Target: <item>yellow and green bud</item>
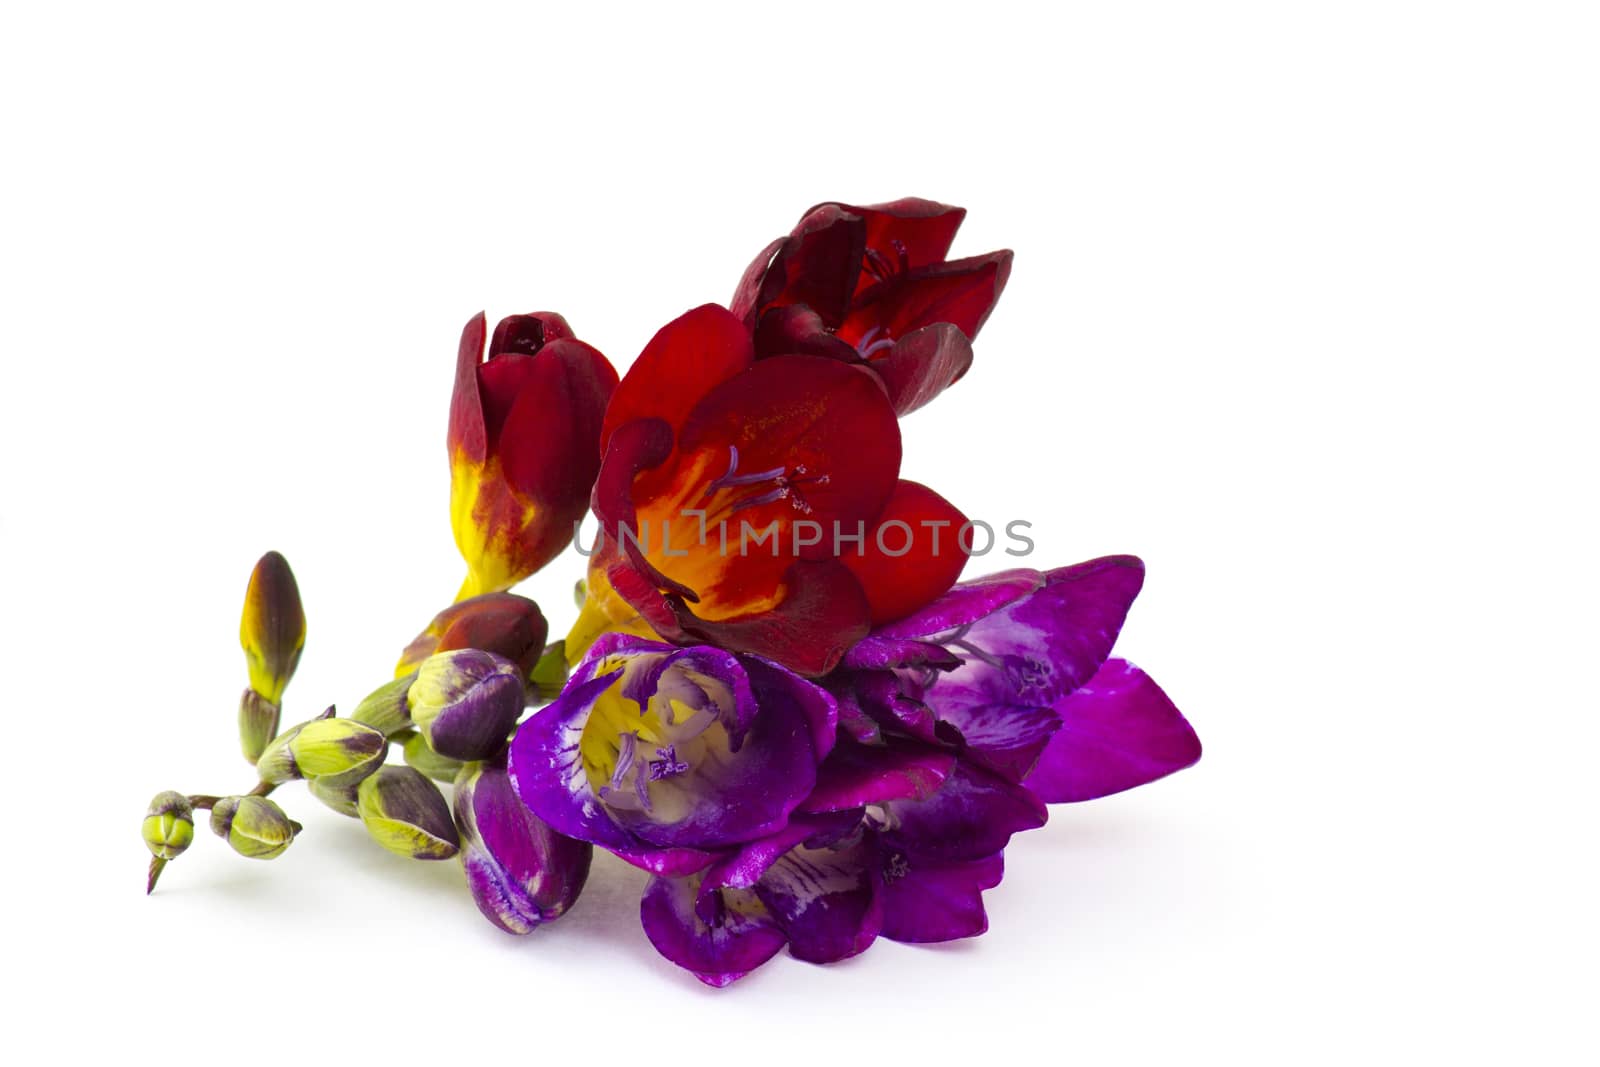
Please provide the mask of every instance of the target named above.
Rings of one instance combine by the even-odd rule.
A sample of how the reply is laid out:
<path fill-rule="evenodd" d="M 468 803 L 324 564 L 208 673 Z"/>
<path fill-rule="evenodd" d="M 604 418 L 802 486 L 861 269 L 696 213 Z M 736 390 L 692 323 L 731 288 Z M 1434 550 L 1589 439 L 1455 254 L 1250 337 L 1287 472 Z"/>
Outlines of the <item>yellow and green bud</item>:
<path fill-rule="evenodd" d="M 332 786 L 353 784 L 368 776 L 382 763 L 389 745 L 384 734 L 371 726 L 350 719 L 320 718 L 292 728 L 273 741 L 262 754 L 256 766 L 264 782 L 280 783 L 296 779 L 327 779 Z"/>
<path fill-rule="evenodd" d="M 412 734 L 405 742 L 403 749 L 405 762 L 431 779 L 448 784 L 453 783 L 457 775 L 465 763 L 436 753 L 421 734 Z"/>
<path fill-rule="evenodd" d="M 174 791 L 166 791 L 156 795 L 152 800 L 142 824 L 142 837 L 153 856 L 162 861 L 174 859 L 187 849 L 192 842 L 194 829 L 191 803 L 185 795 Z"/>
<path fill-rule="evenodd" d="M 407 694 L 411 720 L 436 753 L 464 761 L 487 759 L 504 749 L 510 733 L 525 707 L 526 689 L 518 666 L 500 655 L 476 649 L 463 649 L 434 654 L 423 662 Z"/>
<path fill-rule="evenodd" d="M 294 575 L 284 557 L 276 552 L 269 552 L 256 563 L 247 588 L 240 629 L 241 645 L 246 655 L 251 687 L 270 703 L 281 706 L 283 693 L 295 670 L 304 644 L 306 629 L 304 612 Z"/>
<path fill-rule="evenodd" d="M 417 770 L 409 767 L 385 766 L 364 780 L 358 788 L 358 813 L 372 838 L 386 849 L 406 857 L 427 860 L 450 859 L 459 852 L 459 836 L 448 804 L 437 786 Z"/>
<path fill-rule="evenodd" d="M 556 699 L 562 691 L 568 678 L 569 668 L 565 654 L 565 641 L 559 641 L 548 644 L 529 677 L 529 689 L 534 702 L 539 704 L 548 703 Z"/>
<path fill-rule="evenodd" d="M 306 781 L 308 791 L 330 809 L 353 818 L 358 817 L 357 802 L 359 782 L 342 785 L 318 778 L 313 778 Z"/>
<path fill-rule="evenodd" d="M 255 765 L 262 753 L 279 732 L 281 708 L 252 688 L 246 688 L 241 697 L 238 715 L 239 736 L 243 753 L 247 761 Z"/>
<path fill-rule="evenodd" d="M 211 829 L 243 857 L 258 859 L 271 859 L 282 853 L 302 828 L 300 824 L 290 819 L 276 803 L 265 797 L 246 795 L 225 797 L 216 801 L 211 811 Z"/>
<path fill-rule="evenodd" d="M 412 727 L 407 693 L 417 674 L 413 671 L 382 685 L 362 700 L 350 717 L 354 720 L 368 725 L 389 736 Z"/>

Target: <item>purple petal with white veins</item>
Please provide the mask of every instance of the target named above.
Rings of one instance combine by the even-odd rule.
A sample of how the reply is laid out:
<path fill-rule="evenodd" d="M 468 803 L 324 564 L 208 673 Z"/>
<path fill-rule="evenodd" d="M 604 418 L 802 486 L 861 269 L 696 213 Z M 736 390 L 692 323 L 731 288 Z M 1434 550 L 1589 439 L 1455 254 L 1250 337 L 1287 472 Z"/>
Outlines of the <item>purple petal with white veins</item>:
<path fill-rule="evenodd" d="M 1203 752 L 1197 735 L 1165 693 L 1142 670 L 1122 659 L 1109 659 L 1089 681 L 1056 705 L 1055 711 L 1062 723 L 1024 783 L 1047 803 L 1076 802 L 1112 794 L 1151 782 L 1196 763 Z"/>
<path fill-rule="evenodd" d="M 777 955 L 787 939 L 755 894 L 745 890 L 723 890 L 718 893 L 715 922 L 707 923 L 696 913 L 695 903 L 700 881 L 699 876 L 687 878 L 652 878 L 641 899 L 641 921 L 647 936 L 662 957 L 694 973 L 699 980 L 717 988 L 728 985 Z"/>
<path fill-rule="evenodd" d="M 748 844 L 722 859 L 704 873 L 697 905 L 703 917 L 713 913 L 705 910 L 714 904 L 716 891 L 725 888 L 751 888 L 772 864 L 790 850 L 802 844 L 810 844 L 814 847 L 838 842 L 861 827 L 862 810 L 856 809 L 817 815 L 795 815 L 784 828 L 769 836 Z"/>
<path fill-rule="evenodd" d="M 904 855 L 891 852 L 884 857 L 883 936 L 904 943 L 934 943 L 981 935 L 988 925 L 980 893 L 1001 883 L 1004 859 L 998 854 L 966 863 L 941 866 L 911 865 Z"/>
<path fill-rule="evenodd" d="M 519 729 L 510 748 L 509 771 L 520 799 L 534 814 L 562 834 L 618 850 L 638 848 L 638 842 L 614 822 L 596 798 L 595 783 L 590 783 L 578 746 L 595 701 L 618 680 L 621 670 L 584 680 L 576 676 L 555 701 L 526 720 Z M 593 662 L 583 665 L 592 672 Z"/>
<path fill-rule="evenodd" d="M 786 852 L 765 871 L 754 890 L 789 938 L 790 953 L 797 958 L 816 963 L 832 962 L 863 952 L 879 934 L 883 921 L 876 847 L 870 835 L 861 835 L 845 847 L 810 848 L 803 845 Z"/>
<path fill-rule="evenodd" d="M 818 770 L 817 784 L 799 810 L 807 812 L 838 811 L 897 800 L 923 800 L 937 791 L 954 767 L 956 755 L 948 751 L 929 748 L 912 741 L 896 739 L 884 746 L 874 747 L 844 741 Z"/>
<path fill-rule="evenodd" d="M 1042 586 L 990 615 L 938 635 L 937 639 L 965 661 L 958 669 L 928 678 L 920 696 L 938 719 L 959 730 L 966 744 L 984 763 L 1016 782 L 1028 773 L 1056 728 L 1047 710 L 1089 679 L 1110 653 L 1131 604 L 1143 582 L 1143 564 L 1133 556 L 1105 558 L 1047 572 Z"/>
<path fill-rule="evenodd" d="M 972 862 L 1002 851 L 1013 834 L 1045 825 L 1048 813 L 1043 803 L 1027 789 L 963 760 L 958 762 L 939 789 L 925 801 L 893 801 L 885 806 L 887 823 L 880 834 L 885 847 L 906 854 L 913 865 Z"/>

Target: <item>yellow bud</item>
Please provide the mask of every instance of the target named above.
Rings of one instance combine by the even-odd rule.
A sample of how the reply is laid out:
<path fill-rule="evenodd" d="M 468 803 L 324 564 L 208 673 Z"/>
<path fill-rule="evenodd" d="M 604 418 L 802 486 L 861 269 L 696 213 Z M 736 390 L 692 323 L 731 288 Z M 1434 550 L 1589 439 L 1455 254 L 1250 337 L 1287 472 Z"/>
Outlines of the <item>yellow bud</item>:
<path fill-rule="evenodd" d="M 271 704 L 281 704 L 283 692 L 293 674 L 304 644 L 306 628 L 303 608 L 293 574 L 283 556 L 276 552 L 269 552 L 258 561 L 249 581 L 241 620 L 240 639 L 247 661 L 251 687 Z"/>

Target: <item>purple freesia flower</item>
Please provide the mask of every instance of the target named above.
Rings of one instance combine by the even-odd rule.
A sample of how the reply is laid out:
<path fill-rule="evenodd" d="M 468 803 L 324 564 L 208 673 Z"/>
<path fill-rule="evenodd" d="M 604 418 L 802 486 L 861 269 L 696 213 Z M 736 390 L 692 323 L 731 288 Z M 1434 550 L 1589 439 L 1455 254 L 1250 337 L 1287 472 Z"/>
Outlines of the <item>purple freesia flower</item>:
<path fill-rule="evenodd" d="M 824 683 L 835 696 L 839 739 L 817 771 L 815 786 L 781 830 L 723 854 L 700 871 L 658 874 L 647 889 L 641 917 L 656 949 L 709 984 L 726 985 L 783 950 L 812 962 L 829 962 L 862 952 L 879 935 L 902 942 L 934 942 L 979 935 L 988 927 L 981 894 L 1001 882 L 1004 849 L 1013 834 L 1044 825 L 1047 802 L 1087 800 L 1141 785 L 1193 764 L 1201 755 L 1197 735 L 1165 695 L 1139 668 L 1108 656 L 1144 577 L 1140 560 L 1116 555 L 1045 572 L 1020 569 L 961 584 L 916 614 L 878 629 L 854 647 Z"/>
<path fill-rule="evenodd" d="M 557 832 L 607 848 L 630 862 L 657 873 L 684 874 L 707 867 L 721 851 L 782 831 L 815 784 L 818 764 L 833 747 L 836 713 L 833 698 L 823 689 L 768 661 L 707 646 L 680 647 L 620 634 L 606 634 L 597 641 L 573 673 L 559 699 L 522 724 L 511 747 L 510 772 L 523 804 Z"/>
<path fill-rule="evenodd" d="M 725 986 L 776 955 L 786 944 L 794 957 L 821 964 L 862 953 L 879 935 L 903 942 L 937 942 L 980 934 L 988 927 L 980 893 L 1000 882 L 1003 850 L 1012 834 L 1044 824 L 1046 808 L 1029 790 L 955 756 L 910 739 L 895 738 L 874 749 L 843 739 L 821 769 L 817 788 L 784 830 L 727 853 L 704 871 L 681 877 L 655 876 L 647 888 L 640 913 L 647 933 L 659 952 L 712 986 Z"/>
<path fill-rule="evenodd" d="M 1201 750 L 1193 730 L 1148 675 L 1109 655 L 1144 575 L 1139 559 L 1117 555 L 1049 571 L 1016 570 L 957 585 L 923 610 L 874 631 L 850 650 L 838 668 L 816 685 L 760 659 L 702 646 L 683 648 L 611 633 L 597 641 L 558 701 L 524 724 L 512 746 L 511 773 L 524 804 L 557 832 L 600 845 L 654 874 L 640 903 L 643 928 L 657 951 L 710 985 L 726 986 L 787 948 L 794 957 L 823 964 L 859 954 L 881 936 L 913 944 L 976 936 L 988 928 L 982 894 L 1002 880 L 1004 850 L 1014 834 L 1044 825 L 1047 803 L 1091 799 L 1148 782 L 1196 762 Z"/>
<path fill-rule="evenodd" d="M 1090 799 L 1144 784 L 1193 764 L 1202 754 L 1199 740 L 1184 718 L 1149 677 L 1125 661 L 1108 658 L 1128 611 L 1143 582 L 1143 563 L 1133 556 L 1111 556 L 1048 571 L 1014 570 L 958 585 L 924 609 L 873 632 L 850 651 L 829 685 L 841 699 L 840 722 L 849 734 L 870 740 L 875 729 L 894 729 L 931 744 L 949 746 L 1010 781 L 1023 781 L 1048 802 Z"/>

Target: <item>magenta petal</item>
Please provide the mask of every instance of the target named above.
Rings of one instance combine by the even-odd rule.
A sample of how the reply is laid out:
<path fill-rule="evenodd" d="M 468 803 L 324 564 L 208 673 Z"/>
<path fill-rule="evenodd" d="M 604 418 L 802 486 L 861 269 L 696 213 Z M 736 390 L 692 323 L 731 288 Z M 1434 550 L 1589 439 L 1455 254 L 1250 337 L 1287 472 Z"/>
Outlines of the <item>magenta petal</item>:
<path fill-rule="evenodd" d="M 851 648 L 840 662 L 843 667 L 861 669 L 932 668 L 943 670 L 960 666 L 961 659 L 941 645 L 927 641 L 891 638 L 869 635 Z"/>
<path fill-rule="evenodd" d="M 613 854 L 636 868 L 661 876 L 674 878 L 683 877 L 703 871 L 717 859 L 717 853 L 687 848 L 643 849 L 628 849 L 610 848 Z"/>
<path fill-rule="evenodd" d="M 1197 763 L 1202 751 L 1198 736 L 1164 692 L 1142 670 L 1121 659 L 1109 659 L 1091 679 L 1055 707 L 1062 723 L 1024 783 L 1047 803 L 1076 802 L 1109 795 L 1150 782 Z"/>
<path fill-rule="evenodd" d="M 1143 563 L 1133 556 L 1113 556 L 1047 572 L 1042 586 L 987 616 L 936 638 L 965 659 L 961 667 L 932 679 L 919 695 L 938 718 L 961 731 L 968 744 L 992 765 L 1015 778 L 1026 772 L 1052 729 L 1042 711 L 1053 706 L 1092 676 L 1110 653 L 1128 611 L 1143 582 Z"/>
<path fill-rule="evenodd" d="M 838 712 L 835 699 L 829 691 L 776 664 L 748 655 L 742 663 L 753 688 L 763 701 L 784 700 L 800 711 L 809 729 L 815 762 L 820 762 L 833 750 L 838 728 Z"/>
<path fill-rule="evenodd" d="M 700 881 L 698 876 L 687 878 L 652 878 L 641 899 L 641 921 L 647 936 L 662 957 L 694 973 L 699 980 L 715 987 L 727 986 L 775 956 L 785 944 L 785 935 L 751 892 L 740 890 L 723 890 L 718 894 L 715 921 L 707 924 L 694 909 Z"/>
<path fill-rule="evenodd" d="M 932 603 L 909 616 L 874 630 L 871 640 L 890 639 L 912 640 L 930 637 L 977 621 L 1020 599 L 1044 584 L 1045 576 L 1037 570 L 1015 569 L 959 583 Z M 846 666 L 879 666 L 878 662 L 856 664 L 847 657 Z"/>
<path fill-rule="evenodd" d="M 835 842 L 855 831 L 861 824 L 862 810 L 856 809 L 817 815 L 796 815 L 786 827 L 770 836 L 743 846 L 734 853 L 723 858 L 707 871 L 701 885 L 698 904 L 703 917 L 714 913 L 706 909 L 714 903 L 714 893 L 721 888 L 751 888 L 774 862 L 795 847 L 808 842 L 814 847 Z"/>
<path fill-rule="evenodd" d="M 755 891 L 789 938 L 790 953 L 797 958 L 816 963 L 833 962 L 862 952 L 875 940 L 883 924 L 883 915 L 875 845 L 865 834 L 848 847 L 795 848 L 784 854 L 762 876 Z"/>
<path fill-rule="evenodd" d="M 923 800 L 936 792 L 954 767 L 955 754 L 903 741 L 880 747 L 871 747 L 848 742 L 842 743 L 819 769 L 817 784 L 799 810 L 808 812 L 838 811 L 897 800 Z"/>
<path fill-rule="evenodd" d="M 975 861 L 945 866 L 906 866 L 903 857 L 887 856 L 885 868 L 883 935 L 892 940 L 908 943 L 933 943 L 980 935 L 987 930 L 987 919 L 980 893 L 999 884 L 1003 873 L 1003 855 L 998 854 Z"/>
<path fill-rule="evenodd" d="M 960 760 L 938 791 L 926 800 L 888 803 L 888 823 L 881 836 L 886 848 L 906 854 L 913 866 L 972 862 L 1002 851 L 1013 834 L 1045 825 L 1047 808 L 1028 789 Z"/>
<path fill-rule="evenodd" d="M 562 915 L 579 896 L 589 872 L 592 846 L 558 834 L 537 818 L 519 801 L 503 764 L 489 762 L 457 781 L 454 800 L 455 817 L 462 839 L 462 856 L 469 888 L 481 912 L 496 925 L 510 933 L 523 934 Z"/>

